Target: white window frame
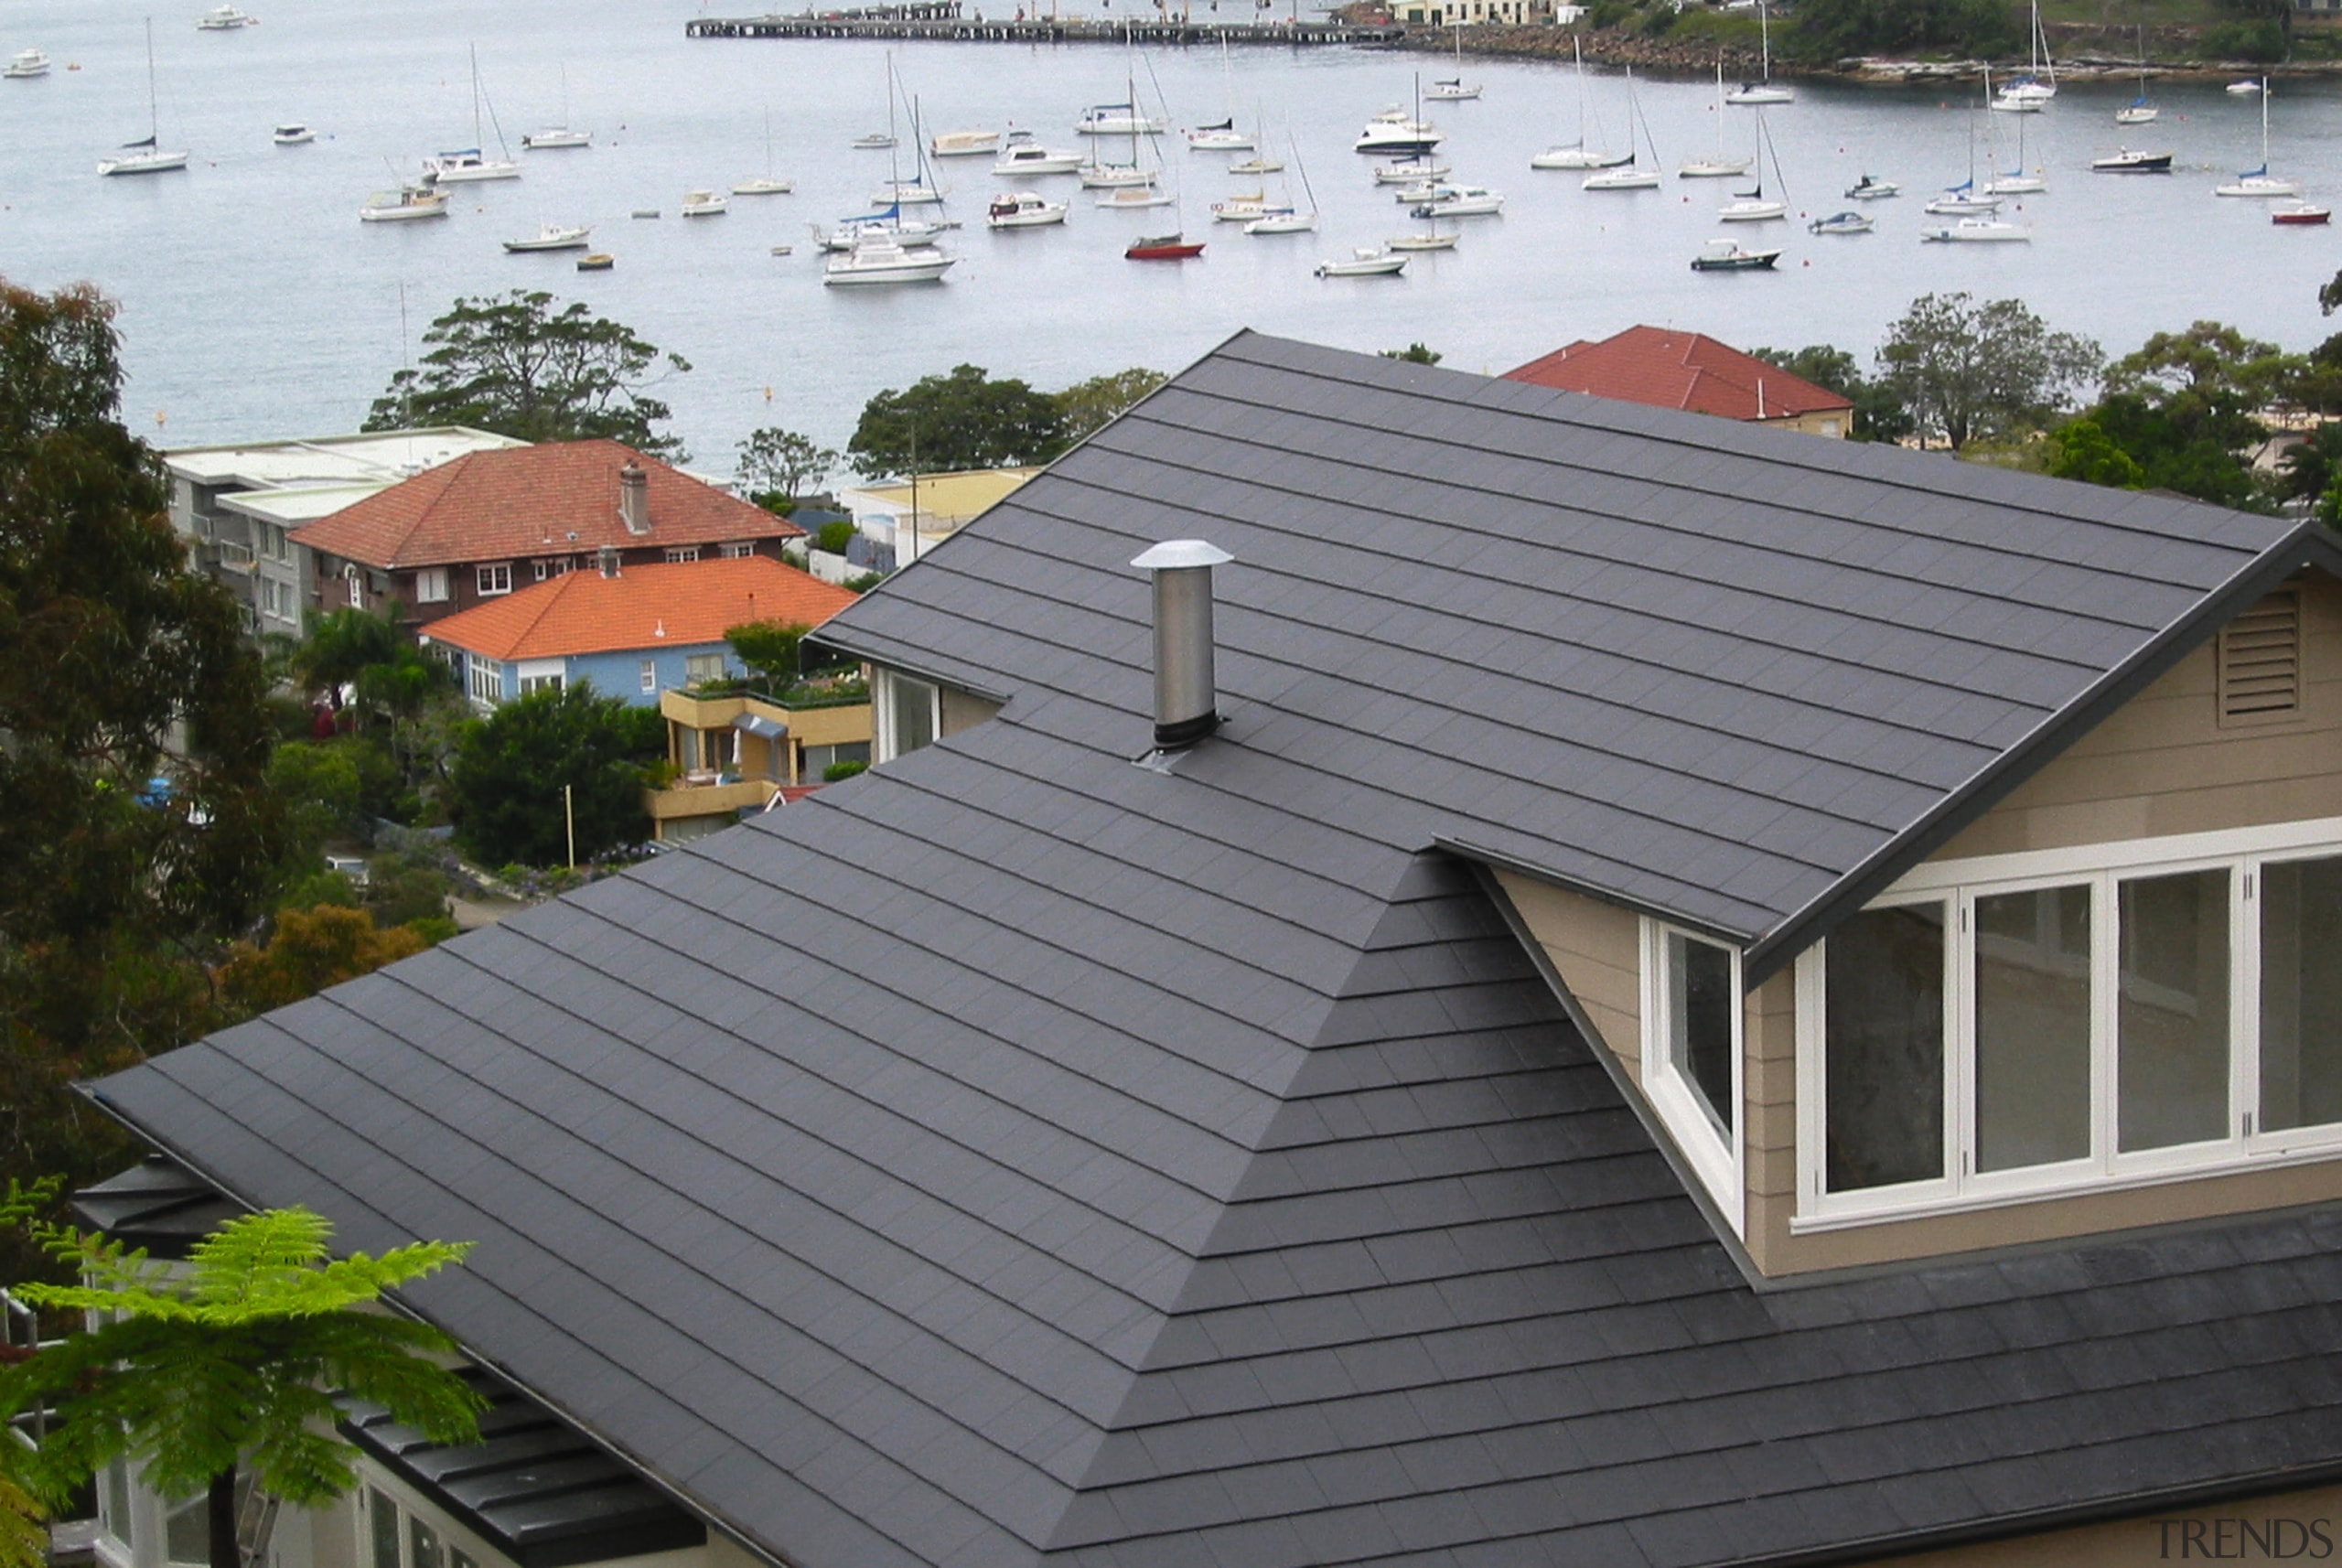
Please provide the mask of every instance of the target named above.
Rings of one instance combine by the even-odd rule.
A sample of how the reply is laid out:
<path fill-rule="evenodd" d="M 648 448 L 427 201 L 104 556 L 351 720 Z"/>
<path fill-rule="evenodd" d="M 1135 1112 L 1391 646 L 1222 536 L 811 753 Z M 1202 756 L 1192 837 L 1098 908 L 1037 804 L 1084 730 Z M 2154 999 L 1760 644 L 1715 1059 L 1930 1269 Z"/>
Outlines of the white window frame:
<path fill-rule="evenodd" d="M 480 597 L 501 596 L 513 592 L 513 574 L 510 563 L 499 564 L 484 564 L 476 565 L 476 593 Z"/>
<path fill-rule="evenodd" d="M 353 563 L 344 565 L 343 573 L 347 585 L 348 601 L 349 607 L 362 609 L 366 607 L 365 578 L 362 569 Z"/>
<path fill-rule="evenodd" d="M 757 551 L 754 541 L 726 542 L 720 544 L 719 552 L 721 559 L 740 559 L 753 556 Z"/>
<path fill-rule="evenodd" d="M 667 547 L 664 553 L 665 564 L 694 564 L 700 560 L 700 548 L 696 545 Z"/>
<path fill-rule="evenodd" d="M 474 655 L 467 657 L 467 689 L 474 703 L 486 707 L 500 705 L 504 699 L 502 666 L 499 662 Z"/>
<path fill-rule="evenodd" d="M 873 684 L 873 766 L 892 761 L 898 755 L 894 746 L 896 704 L 903 699 L 897 683 L 906 682 L 926 689 L 930 718 L 930 745 L 943 738 L 940 707 L 941 686 L 919 677 L 884 669 L 877 671 Z"/>
<path fill-rule="evenodd" d="M 1933 863 L 1914 869 L 1866 909 L 1934 902 L 1947 906 L 1945 1174 L 1939 1178 L 1833 1195 L 1824 1190 L 1827 1079 L 1825 1026 L 1827 941 L 1817 943 L 1796 960 L 1798 1200 L 1789 1229 L 1799 1233 L 2137 1187 L 2332 1158 L 2342 1152 L 2342 1122 L 2268 1133 L 2260 1130 L 2261 870 L 2267 864 L 2342 856 L 2342 816 L 2280 824 Z M 2091 887 L 2091 1154 L 2085 1159 L 2009 1171 L 1974 1174 L 1973 909 L 1977 897 L 2079 884 Z M 2223 1137 L 2128 1154 L 2119 1151 L 2119 885 L 2126 880 L 2225 868 L 2229 871 L 2229 1106 Z"/>
<path fill-rule="evenodd" d="M 1641 920 L 1640 1072 L 1645 1096 L 1669 1131 L 1678 1149 L 1729 1222 L 1735 1236 L 1745 1235 L 1745 1059 L 1746 1007 L 1740 950 L 1706 934 L 1644 916 Z M 1730 1122 L 1720 1131 L 1699 1089 L 1682 1079 L 1669 1049 L 1671 1024 L 1666 961 L 1669 939 L 1678 937 L 1725 951 L 1730 961 Z"/>
<path fill-rule="evenodd" d="M 650 659 L 640 660 L 639 677 L 639 689 L 642 693 L 650 693 L 659 691 L 657 660 Z"/>
<path fill-rule="evenodd" d="M 417 604 L 435 604 L 447 602 L 449 596 L 448 574 L 446 566 L 419 568 L 414 578 Z"/>

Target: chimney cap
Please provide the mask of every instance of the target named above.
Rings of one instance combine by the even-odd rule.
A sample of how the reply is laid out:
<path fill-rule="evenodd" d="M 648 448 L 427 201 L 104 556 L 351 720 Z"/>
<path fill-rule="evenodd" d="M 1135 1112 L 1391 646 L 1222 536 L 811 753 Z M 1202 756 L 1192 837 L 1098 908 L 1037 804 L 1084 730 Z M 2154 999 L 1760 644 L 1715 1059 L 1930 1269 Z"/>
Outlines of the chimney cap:
<path fill-rule="evenodd" d="M 1204 540 L 1185 539 L 1161 542 L 1150 547 L 1130 563 L 1133 566 L 1149 571 L 1211 566 L 1234 561 L 1233 555 Z"/>

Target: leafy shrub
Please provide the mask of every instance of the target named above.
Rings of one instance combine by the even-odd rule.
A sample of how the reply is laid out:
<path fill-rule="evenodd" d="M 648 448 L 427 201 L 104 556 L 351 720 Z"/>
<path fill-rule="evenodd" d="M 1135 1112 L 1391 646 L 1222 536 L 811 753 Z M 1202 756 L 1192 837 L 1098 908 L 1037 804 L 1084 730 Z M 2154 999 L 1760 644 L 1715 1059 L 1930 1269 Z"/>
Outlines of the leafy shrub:
<path fill-rule="evenodd" d="M 833 762 L 824 768 L 822 778 L 823 783 L 831 783 L 852 778 L 865 771 L 870 765 L 865 761 L 856 760 Z"/>
<path fill-rule="evenodd" d="M 817 547 L 825 552 L 835 554 L 844 554 L 856 529 L 851 520 L 839 520 L 823 524 L 815 536 Z"/>

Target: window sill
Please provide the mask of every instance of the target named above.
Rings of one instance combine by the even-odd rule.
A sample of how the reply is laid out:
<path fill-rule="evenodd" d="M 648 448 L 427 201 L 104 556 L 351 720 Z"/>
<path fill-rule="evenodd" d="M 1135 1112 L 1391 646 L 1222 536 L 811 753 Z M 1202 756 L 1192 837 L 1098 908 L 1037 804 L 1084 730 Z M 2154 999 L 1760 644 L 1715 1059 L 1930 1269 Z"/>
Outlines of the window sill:
<path fill-rule="evenodd" d="M 1800 1212 L 1789 1219 L 1790 1235 L 1816 1234 L 2178 1184 L 2205 1181 L 2314 1164 L 2342 1161 L 2342 1128 L 2325 1130 L 2321 1141 L 2292 1146 L 2269 1146 L 2213 1160 L 2128 1171 L 2111 1176 L 2097 1172 L 2020 1189 L 1967 1193 L 1957 1197 L 1881 1202 L 1839 1211 Z"/>

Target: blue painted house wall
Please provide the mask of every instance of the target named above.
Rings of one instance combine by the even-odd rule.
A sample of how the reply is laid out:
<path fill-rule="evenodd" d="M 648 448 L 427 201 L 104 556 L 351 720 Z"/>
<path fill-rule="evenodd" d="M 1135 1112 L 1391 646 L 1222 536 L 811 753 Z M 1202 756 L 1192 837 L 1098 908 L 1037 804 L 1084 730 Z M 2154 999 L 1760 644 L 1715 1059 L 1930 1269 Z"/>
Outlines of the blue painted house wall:
<path fill-rule="evenodd" d="M 694 656 L 721 654 L 727 676 L 744 675 L 747 672 L 725 641 L 697 644 L 661 644 L 652 648 L 571 656 L 563 660 L 565 686 L 590 681 L 597 693 L 619 698 L 636 706 L 656 707 L 661 692 L 689 685 L 688 660 Z M 520 696 L 522 661 L 489 661 L 501 669 L 503 702 Z M 477 656 L 456 650 L 458 655 L 456 671 L 461 690 L 471 692 L 470 667 Z M 640 669 L 646 660 L 654 665 L 655 686 L 648 692 L 642 688 Z M 532 670 L 543 661 L 532 660 L 525 661 Z"/>

